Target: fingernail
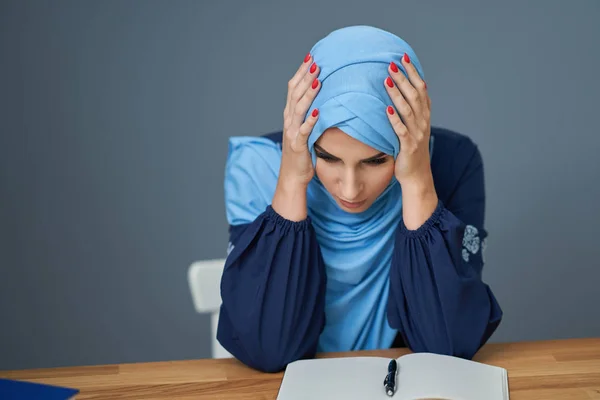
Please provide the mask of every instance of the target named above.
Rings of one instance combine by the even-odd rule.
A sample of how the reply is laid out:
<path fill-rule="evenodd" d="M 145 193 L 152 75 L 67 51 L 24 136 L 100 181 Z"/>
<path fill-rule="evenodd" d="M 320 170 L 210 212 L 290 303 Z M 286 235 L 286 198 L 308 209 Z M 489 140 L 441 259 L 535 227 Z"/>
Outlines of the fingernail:
<path fill-rule="evenodd" d="M 403 58 L 406 63 L 410 63 L 410 58 L 406 52 L 403 57 Z"/>
<path fill-rule="evenodd" d="M 394 110 L 392 106 L 388 106 L 387 108 L 387 112 L 391 115 L 394 115 Z"/>
<path fill-rule="evenodd" d="M 312 84 L 312 89 L 316 89 L 318 85 L 318 79 L 315 79 Z"/>
<path fill-rule="evenodd" d="M 397 66 L 394 62 L 391 62 L 390 65 L 391 70 L 395 73 L 399 72 L 399 70 Z"/>
<path fill-rule="evenodd" d="M 389 77 L 387 77 L 386 79 L 386 83 L 391 89 L 394 85 L 394 84 L 391 78 Z"/>
<path fill-rule="evenodd" d="M 316 63 L 313 63 L 310 68 L 310 73 L 314 73 L 316 71 L 317 67 Z"/>
<path fill-rule="evenodd" d="M 310 60 L 311 56 L 310 53 L 307 53 L 307 54 L 304 59 L 304 63 L 306 63 Z"/>
<path fill-rule="evenodd" d="M 318 109 L 314 109 L 312 113 L 312 117 L 317 117 L 318 113 L 319 113 Z"/>
<path fill-rule="evenodd" d="M 427 89 L 427 84 L 428 83 L 424 82 L 424 88 Z"/>

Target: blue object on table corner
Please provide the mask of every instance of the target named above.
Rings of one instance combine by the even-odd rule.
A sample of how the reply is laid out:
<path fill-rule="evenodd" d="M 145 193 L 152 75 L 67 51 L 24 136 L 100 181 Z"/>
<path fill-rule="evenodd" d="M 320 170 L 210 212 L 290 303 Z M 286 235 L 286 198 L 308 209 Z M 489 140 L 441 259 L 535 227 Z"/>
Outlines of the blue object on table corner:
<path fill-rule="evenodd" d="M 0 399 L 5 400 L 28 400 L 32 399 L 49 400 L 64 400 L 73 399 L 76 394 L 80 391 L 77 389 L 68 388 L 45 384 L 13 380 L 0 378 Z"/>

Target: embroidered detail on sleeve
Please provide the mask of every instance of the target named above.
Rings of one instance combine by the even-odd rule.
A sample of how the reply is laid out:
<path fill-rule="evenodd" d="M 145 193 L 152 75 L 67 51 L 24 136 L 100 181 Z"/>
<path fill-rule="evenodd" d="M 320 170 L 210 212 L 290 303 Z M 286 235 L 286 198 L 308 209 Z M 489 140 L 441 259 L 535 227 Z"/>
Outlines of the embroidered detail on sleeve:
<path fill-rule="evenodd" d="M 233 250 L 235 246 L 230 242 L 228 242 L 227 251 L 227 256 L 229 256 L 229 255 Z"/>
<path fill-rule="evenodd" d="M 467 262 L 469 261 L 469 251 L 468 253 L 467 249 L 463 248 L 462 251 L 462 256 L 464 261 Z"/>
<path fill-rule="evenodd" d="M 463 247 L 462 252 L 462 256 L 465 262 L 469 262 L 469 253 L 475 254 L 479 251 L 480 247 L 480 242 L 479 233 L 477 228 L 471 225 L 467 225 L 465 229 L 462 243 Z"/>

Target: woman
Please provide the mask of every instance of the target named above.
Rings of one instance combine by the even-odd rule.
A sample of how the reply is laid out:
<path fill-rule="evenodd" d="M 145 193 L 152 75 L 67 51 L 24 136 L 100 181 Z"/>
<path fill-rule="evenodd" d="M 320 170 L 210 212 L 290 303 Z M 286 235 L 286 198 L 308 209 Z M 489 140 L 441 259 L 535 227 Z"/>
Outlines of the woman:
<path fill-rule="evenodd" d="M 283 133 L 260 137 L 231 138 L 225 181 L 226 210 L 230 229 L 230 246 L 221 285 L 222 302 L 217 338 L 230 353 L 249 366 L 264 371 L 279 371 L 292 361 L 313 356 L 317 352 L 340 351 L 408 346 L 414 352 L 425 351 L 471 358 L 488 339 L 501 321 L 502 312 L 488 286 L 481 281 L 484 210 L 484 183 L 482 161 L 477 147 L 463 135 L 430 126 L 430 102 L 419 61 L 409 45 L 393 34 L 372 27 L 354 26 L 334 31 L 315 45 L 289 83 Z"/>

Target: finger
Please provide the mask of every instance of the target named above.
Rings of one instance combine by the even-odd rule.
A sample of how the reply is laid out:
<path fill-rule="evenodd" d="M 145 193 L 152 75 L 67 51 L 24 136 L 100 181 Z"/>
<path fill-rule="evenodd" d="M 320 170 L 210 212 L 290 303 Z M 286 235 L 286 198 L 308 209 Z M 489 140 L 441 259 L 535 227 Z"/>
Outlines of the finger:
<path fill-rule="evenodd" d="M 414 143 L 414 140 L 409 133 L 408 129 L 401 119 L 396 111 L 393 106 L 388 106 L 386 110 L 386 114 L 397 136 L 400 143 L 400 151 L 402 152 L 413 147 Z"/>
<path fill-rule="evenodd" d="M 284 119 L 287 115 L 287 112 L 289 112 L 289 106 L 291 95 L 298 84 L 306 74 L 308 72 L 311 65 L 310 61 L 312 60 L 312 56 L 309 52 L 305 57 L 302 64 L 301 64 L 296 72 L 292 78 L 288 82 L 288 86 L 286 102 L 286 106 L 284 110 Z"/>
<path fill-rule="evenodd" d="M 422 106 L 422 97 L 418 90 L 413 86 L 411 82 L 406 76 L 398 67 L 393 61 L 388 67 L 388 71 L 390 74 L 390 76 L 412 109 L 416 114 L 420 114 Z"/>
<path fill-rule="evenodd" d="M 403 122 L 406 126 L 410 132 L 415 133 L 418 131 L 416 121 L 416 112 L 407 101 L 404 96 L 391 78 L 392 77 L 388 77 L 384 82 L 387 91 L 396 109 L 399 113 L 399 117 L 401 117 Z"/>
<path fill-rule="evenodd" d="M 411 61 L 409 55 L 405 53 L 401 61 L 404 68 L 407 74 L 408 78 L 415 89 L 417 89 L 420 93 L 424 93 L 426 89 L 426 85 L 423 79 L 422 79 L 413 63 Z"/>
<path fill-rule="evenodd" d="M 315 108 L 306 120 L 300 127 L 298 131 L 298 135 L 296 137 L 296 143 L 295 150 L 303 149 L 303 148 L 307 147 L 308 138 L 318 119 L 319 115 L 319 110 Z"/>
<path fill-rule="evenodd" d="M 316 77 L 319 72 L 319 67 L 313 64 L 315 67 L 311 69 L 296 89 L 297 93 L 292 95 L 293 99 L 291 103 L 294 107 L 291 115 L 292 121 L 291 127 L 299 127 L 303 122 L 305 117 L 321 86 L 321 82 Z"/>
<path fill-rule="evenodd" d="M 401 61 L 404 68 L 407 73 L 408 78 L 411 84 L 417 91 L 421 99 L 421 104 L 429 106 L 430 104 L 430 100 L 428 95 L 426 82 L 422 79 L 413 63 L 411 61 L 409 56 L 405 53 Z"/>

